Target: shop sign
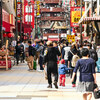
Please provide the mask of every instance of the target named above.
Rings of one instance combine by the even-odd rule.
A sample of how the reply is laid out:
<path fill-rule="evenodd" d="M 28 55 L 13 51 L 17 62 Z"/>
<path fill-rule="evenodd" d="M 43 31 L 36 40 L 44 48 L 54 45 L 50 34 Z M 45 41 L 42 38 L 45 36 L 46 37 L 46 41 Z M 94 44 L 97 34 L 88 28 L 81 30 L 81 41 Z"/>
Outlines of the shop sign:
<path fill-rule="evenodd" d="M 67 39 L 69 43 L 75 42 L 75 35 L 67 35 Z"/>
<path fill-rule="evenodd" d="M 81 8 L 79 7 L 71 7 L 71 27 L 79 27 L 79 24 L 78 23 L 81 17 Z M 84 6 L 82 10 L 82 16 L 84 14 L 85 10 Z"/>
<path fill-rule="evenodd" d="M 37 11 L 36 14 L 38 18 L 40 15 L 40 1 L 36 1 L 37 9 Z"/>
<path fill-rule="evenodd" d="M 61 34 L 62 39 L 63 37 L 67 37 L 67 35 L 65 34 Z"/>
<path fill-rule="evenodd" d="M 86 2 L 91 2 L 91 1 L 91 0 L 85 0 L 83 1 Z M 97 1 L 95 0 L 93 0 L 92 1 L 93 1 Z"/>
<path fill-rule="evenodd" d="M 46 38 L 44 35 L 43 40 L 47 40 L 47 36 Z"/>
<path fill-rule="evenodd" d="M 31 0 L 29 5 L 28 0 L 24 0 L 24 22 L 25 24 L 29 24 L 33 26 L 31 27 L 34 28 L 34 0 Z"/>
<path fill-rule="evenodd" d="M 22 15 L 22 2 L 18 1 L 17 2 L 17 16 L 19 19 Z"/>
<path fill-rule="evenodd" d="M 58 38 L 58 36 L 55 36 L 52 35 L 48 36 L 48 38 Z"/>

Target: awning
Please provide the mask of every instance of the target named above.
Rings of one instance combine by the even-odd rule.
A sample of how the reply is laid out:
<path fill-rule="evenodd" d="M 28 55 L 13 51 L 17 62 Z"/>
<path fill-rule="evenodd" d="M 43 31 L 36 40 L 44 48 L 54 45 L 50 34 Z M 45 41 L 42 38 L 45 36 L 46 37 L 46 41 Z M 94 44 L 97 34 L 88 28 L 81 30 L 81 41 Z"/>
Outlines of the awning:
<path fill-rule="evenodd" d="M 2 26 L 5 32 L 10 32 L 10 26 L 12 26 L 8 23 L 4 21 L 3 20 Z"/>
<path fill-rule="evenodd" d="M 57 38 L 48 38 L 48 41 L 59 41 L 59 39 Z"/>
<path fill-rule="evenodd" d="M 83 20 L 78 24 L 82 24 L 80 23 L 84 24 L 88 24 L 92 21 L 100 21 L 100 16 L 95 16 L 97 17 L 87 17 L 83 18 Z"/>

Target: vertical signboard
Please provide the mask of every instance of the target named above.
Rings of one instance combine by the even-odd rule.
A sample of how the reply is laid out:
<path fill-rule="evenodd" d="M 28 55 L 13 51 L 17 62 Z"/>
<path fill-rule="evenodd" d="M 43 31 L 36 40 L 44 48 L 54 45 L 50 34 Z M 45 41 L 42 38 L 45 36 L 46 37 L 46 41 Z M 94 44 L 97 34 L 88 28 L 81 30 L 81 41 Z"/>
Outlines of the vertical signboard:
<path fill-rule="evenodd" d="M 18 22 L 22 16 L 22 4 L 21 0 L 17 0 L 17 14 Z"/>
<path fill-rule="evenodd" d="M 38 0 L 36 2 L 37 11 L 36 9 L 37 12 L 36 13 L 37 17 L 40 17 L 40 1 Z"/>
<path fill-rule="evenodd" d="M 24 23 L 32 25 L 32 28 L 34 28 L 34 0 L 30 0 L 30 2 L 27 1 L 29 0 L 25 0 L 24 3 Z"/>
<path fill-rule="evenodd" d="M 79 7 L 71 7 L 71 27 L 78 27 L 80 25 L 78 23 L 81 17 L 81 8 Z M 82 16 L 84 14 L 85 10 L 84 6 L 82 10 Z"/>

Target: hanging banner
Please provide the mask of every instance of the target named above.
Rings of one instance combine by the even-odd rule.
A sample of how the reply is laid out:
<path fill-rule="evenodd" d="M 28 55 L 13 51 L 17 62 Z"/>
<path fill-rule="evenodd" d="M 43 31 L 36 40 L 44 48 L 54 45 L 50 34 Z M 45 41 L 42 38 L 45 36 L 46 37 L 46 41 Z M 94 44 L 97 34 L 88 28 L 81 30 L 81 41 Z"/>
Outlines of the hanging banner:
<path fill-rule="evenodd" d="M 71 7 L 71 27 L 79 27 L 79 24 L 78 23 L 81 17 L 81 8 L 79 7 Z M 82 10 L 82 16 L 84 14 L 85 10 L 84 6 Z"/>

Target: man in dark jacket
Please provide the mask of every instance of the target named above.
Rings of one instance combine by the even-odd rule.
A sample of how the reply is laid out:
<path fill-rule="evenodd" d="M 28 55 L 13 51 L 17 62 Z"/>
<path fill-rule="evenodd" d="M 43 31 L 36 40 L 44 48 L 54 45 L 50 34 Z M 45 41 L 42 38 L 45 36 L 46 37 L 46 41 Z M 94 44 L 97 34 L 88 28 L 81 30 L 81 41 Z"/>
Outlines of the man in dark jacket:
<path fill-rule="evenodd" d="M 55 88 L 58 88 L 57 81 L 58 83 L 58 73 L 57 60 L 57 56 L 60 56 L 60 53 L 58 49 L 54 47 L 53 46 L 52 42 L 51 41 L 47 41 L 50 43 L 47 43 L 48 47 L 47 54 L 44 56 L 43 65 L 44 68 L 46 66 L 44 64 L 47 63 L 47 71 L 48 83 L 48 85 L 49 83 L 48 88 L 52 88 L 52 81 L 51 74 L 53 74 L 55 78 L 54 81 Z"/>
<path fill-rule="evenodd" d="M 33 70 L 33 65 L 34 57 L 36 53 L 36 50 L 32 45 L 31 41 L 28 41 L 29 48 L 28 49 L 28 55 L 29 53 L 28 62 L 29 70 Z"/>
<path fill-rule="evenodd" d="M 15 47 L 16 52 L 15 57 L 16 55 L 17 64 L 18 66 L 19 62 L 20 52 L 20 42 L 17 42 L 17 45 Z"/>

